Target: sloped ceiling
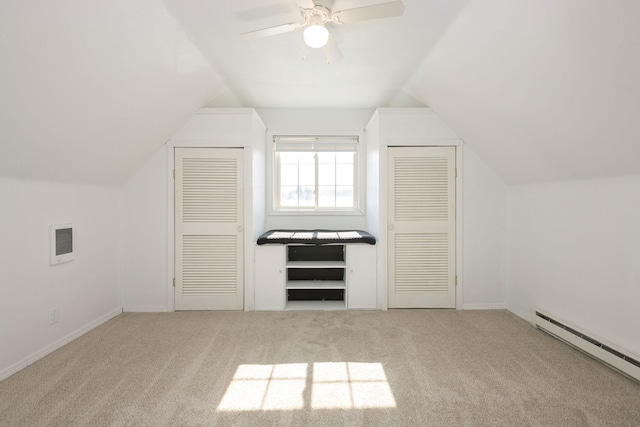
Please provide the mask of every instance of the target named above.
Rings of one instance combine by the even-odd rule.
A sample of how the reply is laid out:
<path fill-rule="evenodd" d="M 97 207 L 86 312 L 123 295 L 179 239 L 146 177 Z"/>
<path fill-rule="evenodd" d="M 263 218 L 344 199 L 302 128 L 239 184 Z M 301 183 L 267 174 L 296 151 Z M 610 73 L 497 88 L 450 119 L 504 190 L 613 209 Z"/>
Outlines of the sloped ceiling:
<path fill-rule="evenodd" d="M 241 106 L 261 108 L 374 108 L 384 106 L 431 106 L 506 182 L 515 183 L 640 174 L 640 20 L 640 3 L 636 0 L 605 2 L 598 0 L 403 0 L 407 8 L 403 17 L 343 25 L 332 30 L 345 59 L 328 65 L 323 51 L 304 50 L 300 33 L 284 34 L 250 42 L 240 39 L 240 33 L 300 19 L 297 5 L 308 6 L 309 0 L 112 0 L 103 2 L 70 0 L 28 0 L 3 3 L 0 19 L 0 176 L 121 185 L 201 106 Z M 379 3 L 385 0 L 334 0 L 337 10 Z"/>
<path fill-rule="evenodd" d="M 210 99 L 227 90 L 208 62 L 189 40 L 181 27 L 159 0 L 112 0 L 106 1 L 46 0 L 3 1 L 0 23 L 0 176 L 113 185 L 121 185 L 192 114 Z"/>
<path fill-rule="evenodd" d="M 473 0 L 462 12 L 421 66 L 405 89 L 430 106 L 508 183 L 517 183 L 640 174 L 640 2 L 633 0 L 606 2 L 599 0 Z"/>
<path fill-rule="evenodd" d="M 245 106 L 261 108 L 372 108 L 389 105 L 394 101 L 407 102 L 407 94 L 398 95 L 402 88 L 468 0 L 403 0 L 406 8 L 403 16 L 341 25 L 328 25 L 344 58 L 327 65 L 327 49 L 311 49 L 304 46 L 300 30 L 256 40 L 246 40 L 238 36 L 242 33 L 282 24 L 303 22 L 299 7 L 311 7 L 311 0 L 164 0 L 168 7 L 221 76 L 226 84 Z M 334 11 L 383 3 L 390 0 L 335 0 Z"/>

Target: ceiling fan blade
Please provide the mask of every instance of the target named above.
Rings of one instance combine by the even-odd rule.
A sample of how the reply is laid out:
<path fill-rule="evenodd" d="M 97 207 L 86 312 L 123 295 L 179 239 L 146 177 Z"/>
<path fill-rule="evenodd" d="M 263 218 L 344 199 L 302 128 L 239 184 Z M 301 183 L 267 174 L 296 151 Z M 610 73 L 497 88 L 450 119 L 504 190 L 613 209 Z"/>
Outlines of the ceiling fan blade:
<path fill-rule="evenodd" d="M 342 53 L 332 32 L 329 32 L 330 36 L 326 48 L 327 63 L 330 64 L 334 63 L 343 59 L 344 57 Z"/>
<path fill-rule="evenodd" d="M 240 36 L 248 40 L 272 36 L 288 32 L 294 31 L 300 28 L 301 24 L 295 23 L 289 23 L 285 24 L 276 26 L 253 31 L 244 33 L 243 32 Z"/>
<path fill-rule="evenodd" d="M 348 23 L 369 20 L 400 16 L 404 13 L 405 7 L 402 1 L 399 0 L 390 2 L 374 5 L 350 9 L 335 12 L 333 15 L 333 19 L 339 23 Z"/>

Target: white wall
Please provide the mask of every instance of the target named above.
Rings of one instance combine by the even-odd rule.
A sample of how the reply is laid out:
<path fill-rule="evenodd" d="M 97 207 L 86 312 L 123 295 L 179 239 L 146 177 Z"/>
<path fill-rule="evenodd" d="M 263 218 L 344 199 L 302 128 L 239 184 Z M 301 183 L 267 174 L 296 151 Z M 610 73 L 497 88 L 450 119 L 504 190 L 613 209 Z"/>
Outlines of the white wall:
<path fill-rule="evenodd" d="M 167 256 L 166 251 L 167 233 L 166 216 L 168 199 L 166 191 L 167 181 L 166 148 L 162 147 L 126 185 L 124 191 L 124 226 L 125 232 L 124 257 L 124 308 L 129 311 L 165 311 L 171 304 L 167 302 Z M 506 185 L 465 145 L 463 166 L 464 188 L 464 259 L 463 308 L 500 308 L 505 306 L 504 286 L 505 282 L 504 273 L 506 218 Z M 294 110 L 269 109 L 257 111 L 270 130 L 339 131 L 354 131 L 361 130 L 373 114 L 373 110 Z M 265 229 L 284 228 L 354 228 L 367 230 L 366 216 L 291 216 L 267 215 Z M 267 174 L 272 173 L 267 157 Z"/>
<path fill-rule="evenodd" d="M 363 129 L 371 118 L 375 110 L 373 109 L 306 109 L 302 108 L 290 109 L 264 109 L 256 109 L 259 115 L 270 130 L 332 131 L 337 130 L 350 131 Z"/>
<path fill-rule="evenodd" d="M 100 323 L 120 313 L 122 305 L 120 296 L 121 192 L 118 188 L 37 181 L 29 181 L 0 178 L 0 236 L 0 278 L 0 379 L 6 377 Z M 74 226 L 74 244 L 75 260 L 50 267 L 50 225 L 71 222 Z M 48 312 L 51 307 L 59 307 L 59 322 L 49 326 Z"/>
<path fill-rule="evenodd" d="M 458 175 L 462 182 L 461 195 L 462 205 L 456 207 L 458 220 L 462 221 L 462 242 L 459 238 L 456 243 L 461 243 L 462 253 L 457 253 L 457 262 L 463 265 L 456 265 L 456 274 L 462 274 L 462 280 L 456 290 L 456 307 L 466 309 L 492 309 L 505 308 L 506 267 L 506 202 L 509 188 L 466 143 L 457 147 L 457 155 L 462 157 L 462 168 Z M 370 142 L 377 141 L 398 145 L 423 145 L 456 144 L 460 142 L 453 130 L 447 126 L 434 111 L 426 109 L 379 109 L 367 128 Z M 374 143 L 368 143 L 368 200 L 369 210 L 367 218 L 368 228 L 380 239 L 379 258 L 384 259 L 383 247 L 386 243 L 386 217 L 385 207 L 377 212 L 380 200 L 386 200 L 379 194 L 385 192 L 386 178 L 379 178 L 375 171 L 380 170 L 382 175 L 386 174 L 384 155 Z M 383 263 L 378 264 L 378 277 L 381 282 L 381 295 L 386 293 L 385 278 L 388 271 Z"/>
<path fill-rule="evenodd" d="M 463 149 L 463 309 L 488 309 L 505 307 L 506 276 L 507 206 L 508 186 L 475 153 L 470 147 L 465 145 Z"/>
<path fill-rule="evenodd" d="M 509 309 L 528 319 L 530 306 L 542 309 L 583 328 L 612 343 L 639 354 L 640 311 L 637 306 L 640 299 L 640 176 L 552 183 L 511 187 L 508 212 L 509 232 L 509 287 L 507 299 Z"/>
<path fill-rule="evenodd" d="M 125 186 L 123 198 L 125 244 L 123 250 L 123 301 L 124 311 L 166 311 L 168 306 L 167 299 L 167 193 L 167 149 L 165 145 L 154 154 Z"/>
<path fill-rule="evenodd" d="M 167 296 L 167 224 L 167 212 L 169 200 L 167 193 L 167 148 L 163 146 L 153 156 L 124 187 L 124 252 L 123 303 L 125 311 L 166 311 L 170 305 Z M 342 110 L 268 109 L 258 111 L 259 115 L 270 129 L 282 130 L 329 131 L 362 131 L 374 110 Z M 264 230 L 276 228 L 351 228 L 366 229 L 365 216 L 322 216 L 316 215 L 303 217 L 283 216 L 266 216 Z M 271 173 L 271 166 L 267 162 L 267 173 Z M 256 206 L 254 212 L 265 212 Z M 183 131 L 179 131 L 175 137 L 181 137 Z"/>

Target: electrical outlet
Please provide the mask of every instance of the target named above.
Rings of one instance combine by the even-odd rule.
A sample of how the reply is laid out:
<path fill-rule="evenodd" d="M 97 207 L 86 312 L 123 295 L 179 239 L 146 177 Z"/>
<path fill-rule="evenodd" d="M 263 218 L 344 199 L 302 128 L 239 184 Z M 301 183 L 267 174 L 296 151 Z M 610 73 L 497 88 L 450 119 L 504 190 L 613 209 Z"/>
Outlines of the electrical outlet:
<path fill-rule="evenodd" d="M 59 319 L 59 311 L 58 307 L 54 307 L 49 309 L 49 324 L 51 325 L 57 323 Z"/>

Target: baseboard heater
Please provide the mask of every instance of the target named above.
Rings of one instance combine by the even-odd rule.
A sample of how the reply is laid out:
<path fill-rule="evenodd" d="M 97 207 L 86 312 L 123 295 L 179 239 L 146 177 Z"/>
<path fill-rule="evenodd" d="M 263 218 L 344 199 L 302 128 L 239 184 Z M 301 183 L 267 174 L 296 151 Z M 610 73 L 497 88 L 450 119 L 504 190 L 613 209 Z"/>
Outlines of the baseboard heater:
<path fill-rule="evenodd" d="M 536 309 L 531 309 L 531 318 L 533 326 L 542 330 L 579 349 L 628 376 L 640 381 L 640 357 L 633 356 L 614 346 L 599 339 L 595 338 L 587 332 L 581 330 L 577 327 L 561 320 L 554 316 Z"/>

